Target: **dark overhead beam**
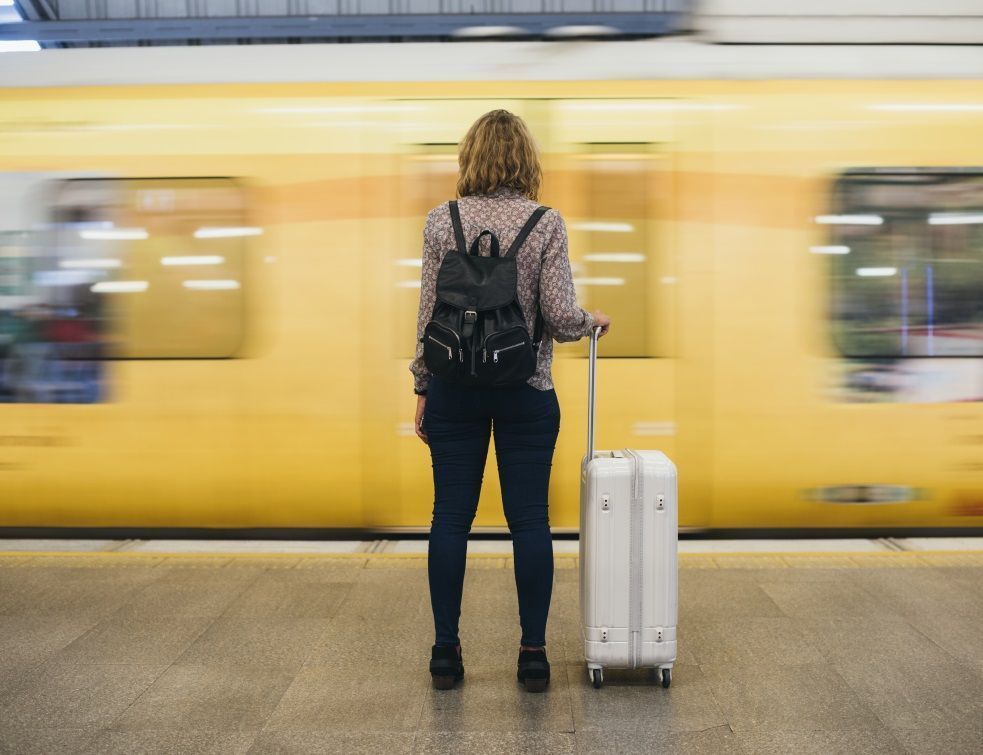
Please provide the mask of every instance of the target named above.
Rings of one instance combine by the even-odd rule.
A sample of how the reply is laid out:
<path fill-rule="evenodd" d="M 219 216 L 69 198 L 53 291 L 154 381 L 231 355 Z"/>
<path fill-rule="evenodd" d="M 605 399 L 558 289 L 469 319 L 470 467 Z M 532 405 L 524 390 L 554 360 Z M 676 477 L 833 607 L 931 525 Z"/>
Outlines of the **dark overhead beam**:
<path fill-rule="evenodd" d="M 683 23 L 683 14 L 670 12 L 613 13 L 533 13 L 352 15 L 318 16 L 185 18 L 70 20 L 60 21 L 25 21 L 0 25 L 0 41 L 31 39 L 46 42 L 130 42 L 163 40 L 264 39 L 311 39 L 394 37 L 407 39 L 442 37 L 482 39 L 480 35 L 462 36 L 463 31 L 491 27 L 515 27 L 515 31 L 498 35 L 514 37 L 551 35 L 558 26 L 607 27 L 609 32 L 598 30 L 596 37 L 606 33 L 618 36 L 653 36 L 678 31 Z"/>

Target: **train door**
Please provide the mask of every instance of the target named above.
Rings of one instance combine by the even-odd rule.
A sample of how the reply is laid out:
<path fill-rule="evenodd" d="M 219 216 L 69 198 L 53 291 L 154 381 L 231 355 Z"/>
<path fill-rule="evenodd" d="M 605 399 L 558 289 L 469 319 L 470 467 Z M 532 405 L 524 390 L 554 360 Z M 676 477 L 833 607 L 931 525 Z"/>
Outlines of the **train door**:
<path fill-rule="evenodd" d="M 657 448 L 677 459 L 676 318 L 680 278 L 672 240 L 673 164 L 673 109 L 670 101 L 649 99 L 577 98 L 542 102 L 547 174 L 547 204 L 556 204 L 566 219 L 571 263 L 579 304 L 589 311 L 602 310 L 612 318 L 612 329 L 599 343 L 597 423 L 597 448 Z M 586 443 L 586 368 L 587 340 L 555 345 L 553 374 L 563 417 L 551 481 L 551 524 L 555 530 L 575 529 L 579 520 L 579 483 L 577 471 Z"/>
<path fill-rule="evenodd" d="M 525 118 L 540 145 L 544 171 L 542 203 L 560 209 L 566 221 L 573 278 L 582 307 L 607 311 L 616 325 L 600 345 L 598 446 L 658 448 L 677 458 L 677 311 L 682 281 L 674 251 L 672 119 L 676 110 L 669 101 L 644 99 L 527 99 L 517 100 L 402 100 L 405 111 L 393 117 L 392 136 L 400 189 L 396 222 L 400 244 L 391 246 L 383 277 L 394 292 L 391 305 L 380 302 L 374 317 L 399 324 L 391 329 L 392 370 L 380 372 L 366 369 L 366 379 L 387 388 L 370 394 L 397 397 L 383 407 L 376 403 L 365 410 L 389 419 L 365 437 L 374 455 L 394 459 L 392 474 L 368 481 L 370 499 L 383 502 L 369 526 L 428 527 L 432 509 L 432 474 L 427 448 L 415 437 L 411 421 L 414 402 L 409 371 L 418 301 L 423 219 L 428 209 L 454 196 L 458 142 L 475 118 L 493 108 L 505 108 Z M 586 341 L 555 345 L 553 376 L 561 406 L 562 426 L 551 477 L 551 524 L 554 531 L 575 530 L 578 523 L 578 469 L 586 437 Z M 475 528 L 504 529 L 497 470 L 493 454 L 489 453 Z M 376 285 L 380 261 L 367 262 L 366 274 Z"/>
<path fill-rule="evenodd" d="M 427 529 L 432 519 L 433 481 L 429 450 L 415 434 L 412 420 L 416 403 L 408 366 L 414 355 L 422 256 L 423 228 L 428 210 L 455 197 L 457 173 L 457 146 L 471 124 L 484 112 L 503 107 L 532 122 L 528 100 L 490 99 L 408 99 L 388 102 L 386 141 L 391 154 L 393 216 L 389 228 L 369 229 L 365 244 L 375 252 L 363 261 L 363 285 L 368 293 L 364 318 L 374 324 L 373 331 L 386 334 L 375 349 L 363 350 L 363 395 L 367 397 L 363 406 L 363 444 L 366 527 L 378 529 Z M 500 491 L 492 444 L 489 451 L 476 527 L 504 527 Z M 372 242 L 373 232 L 388 234 Z M 366 201 L 379 201 L 378 197 L 366 197 Z M 379 475 L 380 465 L 388 470 Z"/>

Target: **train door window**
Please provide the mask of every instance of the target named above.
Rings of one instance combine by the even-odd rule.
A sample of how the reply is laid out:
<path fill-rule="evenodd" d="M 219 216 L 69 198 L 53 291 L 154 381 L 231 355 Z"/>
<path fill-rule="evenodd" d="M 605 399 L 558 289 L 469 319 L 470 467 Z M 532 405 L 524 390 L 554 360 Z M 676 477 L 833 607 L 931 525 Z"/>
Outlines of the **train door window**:
<path fill-rule="evenodd" d="M 829 255 L 832 287 L 831 315 L 834 340 L 842 356 L 854 358 L 895 358 L 983 356 L 983 169 L 867 169 L 848 171 L 835 183 L 831 213 L 816 217 L 816 222 L 829 228 L 828 243 L 812 249 Z"/>
<path fill-rule="evenodd" d="M 402 179 L 406 211 L 413 224 L 413 233 L 407 235 L 406 253 L 399 256 L 395 261 L 398 269 L 396 281 L 398 322 L 407 322 L 416 323 L 419 303 L 422 261 L 422 236 L 419 225 L 432 208 L 456 196 L 457 169 L 457 143 L 430 143 L 413 145 L 405 155 Z M 414 358 L 416 341 L 406 339 L 403 329 L 398 329 L 394 331 L 397 341 L 395 352 L 405 358 Z"/>
<path fill-rule="evenodd" d="M 136 179 L 73 179 L 62 182 L 52 201 L 53 219 L 50 251 L 37 275 L 54 291 L 84 299 L 106 325 L 107 354 L 114 358 L 225 358 L 234 356 L 244 335 L 243 279 L 247 244 L 262 230 L 247 224 L 244 192 L 234 180 L 222 178 L 140 178 Z"/>
<path fill-rule="evenodd" d="M 652 143 L 590 143 L 581 145 L 573 157 L 572 179 L 576 184 L 575 215 L 568 220 L 571 262 L 579 301 L 587 310 L 601 309 L 622 325 L 613 329 L 605 340 L 604 350 L 607 357 L 645 357 L 668 356 L 671 352 L 671 287 L 674 282 L 666 255 L 666 245 L 659 243 L 656 208 L 667 192 L 665 160 Z M 561 347 L 565 350 L 586 348 L 582 344 Z"/>

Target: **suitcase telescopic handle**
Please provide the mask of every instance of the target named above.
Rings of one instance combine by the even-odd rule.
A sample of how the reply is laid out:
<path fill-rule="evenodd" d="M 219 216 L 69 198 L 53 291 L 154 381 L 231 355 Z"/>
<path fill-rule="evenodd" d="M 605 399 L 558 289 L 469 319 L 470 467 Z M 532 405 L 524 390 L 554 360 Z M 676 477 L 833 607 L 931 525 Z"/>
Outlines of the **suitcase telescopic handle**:
<path fill-rule="evenodd" d="M 597 348 L 601 330 L 601 326 L 596 326 L 591 329 L 589 351 L 588 394 L 587 451 L 587 461 L 591 460 L 594 455 L 594 442 L 596 385 Z"/>

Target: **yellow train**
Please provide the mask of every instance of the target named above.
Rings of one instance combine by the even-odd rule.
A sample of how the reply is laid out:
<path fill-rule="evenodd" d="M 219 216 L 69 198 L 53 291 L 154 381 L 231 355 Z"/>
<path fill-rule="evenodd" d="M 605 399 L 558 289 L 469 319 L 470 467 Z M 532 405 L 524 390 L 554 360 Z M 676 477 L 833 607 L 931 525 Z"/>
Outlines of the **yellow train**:
<path fill-rule="evenodd" d="M 0 527 L 427 529 L 433 501 L 428 449 L 413 435 L 410 373 L 425 210 L 453 195 L 457 142 L 477 115 L 503 106 L 525 117 L 541 144 L 546 172 L 542 201 L 565 214 L 582 305 L 612 314 L 599 365 L 598 447 L 661 448 L 680 470 L 681 526 L 692 529 L 970 528 L 983 526 L 983 88 L 970 62 L 899 79 L 890 50 L 870 48 L 864 80 L 844 76 L 842 60 L 788 58 L 776 47 L 768 64 L 744 71 L 741 51 L 657 42 L 610 43 L 280 46 L 257 48 L 153 48 L 43 51 L 0 74 L 0 189 L 3 193 L 0 264 Z M 553 370 L 563 417 L 550 488 L 554 531 L 576 529 L 579 462 L 585 447 L 586 344 L 560 345 Z M 494 455 L 490 454 L 476 527 L 503 528 Z"/>

